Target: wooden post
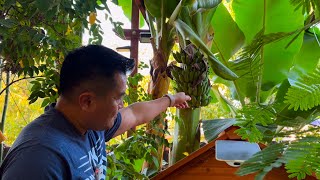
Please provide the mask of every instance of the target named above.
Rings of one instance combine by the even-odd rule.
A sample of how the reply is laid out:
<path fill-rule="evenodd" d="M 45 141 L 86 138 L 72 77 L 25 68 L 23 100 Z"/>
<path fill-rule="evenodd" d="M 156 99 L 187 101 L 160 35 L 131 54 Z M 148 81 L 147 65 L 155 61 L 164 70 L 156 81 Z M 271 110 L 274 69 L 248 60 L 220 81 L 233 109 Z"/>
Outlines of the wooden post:
<path fill-rule="evenodd" d="M 132 4 L 131 25 L 131 30 L 132 28 L 131 35 L 130 45 L 131 47 L 130 54 L 130 58 L 134 59 L 135 63 L 135 66 L 131 74 L 131 76 L 134 76 L 138 71 L 138 62 L 139 64 L 138 58 L 139 42 L 140 32 L 136 30 L 140 29 L 139 28 L 139 9 L 134 0 L 132 0 Z M 135 127 L 130 130 L 129 132 L 128 130 L 127 135 L 129 138 L 132 134 L 132 131 L 135 131 Z M 136 87 L 132 87 L 130 88 L 134 88 Z"/>

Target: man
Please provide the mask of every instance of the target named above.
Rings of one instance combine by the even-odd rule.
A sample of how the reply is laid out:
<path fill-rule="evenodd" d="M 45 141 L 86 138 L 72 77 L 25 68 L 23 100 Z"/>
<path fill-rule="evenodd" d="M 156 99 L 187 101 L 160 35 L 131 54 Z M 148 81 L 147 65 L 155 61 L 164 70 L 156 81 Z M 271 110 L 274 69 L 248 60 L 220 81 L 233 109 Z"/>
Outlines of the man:
<path fill-rule="evenodd" d="M 181 108 L 185 108 L 188 106 L 186 101 L 192 99 L 183 93 L 178 93 L 175 95 L 167 95 L 161 98 L 151 101 L 132 104 L 126 108 L 123 108 L 123 98 L 126 88 L 126 73 L 132 70 L 134 66 L 133 60 L 126 58 L 111 50 L 105 47 L 96 45 L 90 45 L 75 50 L 67 55 L 61 69 L 60 75 L 59 98 L 56 104 L 53 104 L 46 108 L 45 113 L 25 127 L 13 145 L 1 166 L 0 170 L 0 174 L 3 180 L 12 179 L 104 179 L 106 174 L 106 161 L 105 142 L 133 127 L 150 121 L 170 106 L 175 106 Z"/>

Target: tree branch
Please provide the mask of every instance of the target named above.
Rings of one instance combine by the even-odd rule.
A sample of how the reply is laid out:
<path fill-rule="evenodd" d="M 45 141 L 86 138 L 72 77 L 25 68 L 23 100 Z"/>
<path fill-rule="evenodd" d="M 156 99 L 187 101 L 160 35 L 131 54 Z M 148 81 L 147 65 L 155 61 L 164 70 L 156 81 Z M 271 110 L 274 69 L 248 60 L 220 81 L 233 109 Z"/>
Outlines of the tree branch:
<path fill-rule="evenodd" d="M 3 92 L 13 84 L 22 80 L 31 79 L 41 77 L 45 77 L 43 76 L 36 76 L 32 77 L 26 77 L 19 79 L 15 80 L 8 84 L 5 88 L 1 90 L 0 94 L 1 96 Z"/>

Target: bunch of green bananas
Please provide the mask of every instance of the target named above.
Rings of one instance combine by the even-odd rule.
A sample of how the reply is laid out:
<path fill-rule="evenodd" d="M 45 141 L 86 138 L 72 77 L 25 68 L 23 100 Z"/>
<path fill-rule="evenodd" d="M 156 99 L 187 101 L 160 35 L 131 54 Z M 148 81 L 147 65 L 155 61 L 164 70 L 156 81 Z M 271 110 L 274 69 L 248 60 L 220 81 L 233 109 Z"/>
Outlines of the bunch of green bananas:
<path fill-rule="evenodd" d="M 191 96 L 192 100 L 188 102 L 190 107 L 194 108 L 202 106 L 207 106 L 211 100 L 211 96 L 209 96 L 210 89 L 211 87 L 209 79 L 208 80 L 209 67 L 207 64 L 207 60 L 205 59 L 203 54 L 194 46 L 191 44 L 184 49 L 181 49 L 180 52 L 174 53 L 173 54 L 174 59 L 180 64 L 180 66 L 172 65 L 171 72 L 172 77 L 175 82 L 176 80 L 176 85 L 175 90 L 178 92 L 184 92 Z"/>

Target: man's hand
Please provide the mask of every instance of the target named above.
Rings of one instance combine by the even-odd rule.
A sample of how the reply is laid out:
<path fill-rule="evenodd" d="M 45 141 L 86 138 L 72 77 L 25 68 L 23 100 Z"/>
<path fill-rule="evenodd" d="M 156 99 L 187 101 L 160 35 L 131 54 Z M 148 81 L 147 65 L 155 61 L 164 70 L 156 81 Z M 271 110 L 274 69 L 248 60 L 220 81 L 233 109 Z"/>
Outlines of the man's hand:
<path fill-rule="evenodd" d="M 190 101 L 191 99 L 191 97 L 187 95 L 183 92 L 180 92 L 178 93 L 174 95 L 173 94 L 173 99 L 174 103 L 173 106 L 179 108 L 187 108 L 189 107 L 187 101 Z"/>

